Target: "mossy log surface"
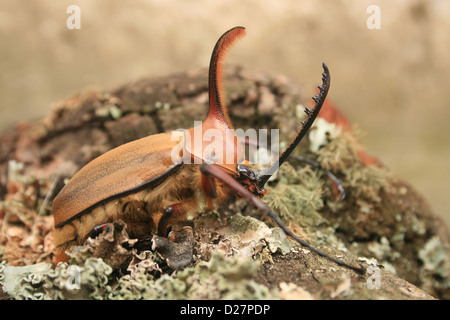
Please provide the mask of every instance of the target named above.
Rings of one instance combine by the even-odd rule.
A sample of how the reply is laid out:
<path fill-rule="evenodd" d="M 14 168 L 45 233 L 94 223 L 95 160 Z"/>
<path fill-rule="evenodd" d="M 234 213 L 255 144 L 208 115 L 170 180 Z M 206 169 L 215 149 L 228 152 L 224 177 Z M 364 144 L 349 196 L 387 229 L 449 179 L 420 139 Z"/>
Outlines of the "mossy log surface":
<path fill-rule="evenodd" d="M 73 250 L 71 264 L 80 267 L 81 288 L 66 287 L 70 265 L 62 264 L 52 271 L 47 268 L 53 257 L 51 201 L 66 179 L 91 160 L 116 146 L 151 134 L 192 127 L 194 120 L 203 120 L 207 112 L 207 70 L 201 69 L 158 78 L 145 79 L 122 86 L 114 90 L 101 92 L 88 91 L 56 104 L 50 115 L 41 121 L 20 123 L 0 135 L 0 261 L 0 281 L 4 287 L 3 298 L 52 298 L 240 299 L 450 299 L 450 257 L 448 232 L 423 199 L 408 183 L 399 179 L 384 166 L 381 159 L 369 164 L 362 162 L 363 145 L 359 142 L 359 130 L 354 126 L 349 130 L 343 131 L 330 124 L 327 141 L 318 149 L 311 148 L 310 136 L 306 138 L 296 150 L 296 154 L 316 161 L 340 179 L 346 192 L 346 199 L 337 202 L 335 188 L 323 171 L 294 160 L 283 166 L 268 187 L 270 191 L 265 200 L 297 234 L 328 253 L 353 264 L 358 263 L 369 269 L 364 277 L 320 257 L 288 240 L 272 222 L 243 200 L 231 201 L 214 212 L 207 213 L 174 229 L 175 233 L 188 228 L 194 244 L 192 265 L 173 273 L 169 267 L 168 258 L 149 251 L 137 252 L 124 250 L 118 243 L 136 241 L 127 238 L 126 227 L 119 223 L 97 240 Z M 303 115 L 303 107 L 311 105 L 311 98 L 284 77 L 265 74 L 248 74 L 239 67 L 229 66 L 226 70 L 226 103 L 235 128 L 280 129 L 280 141 L 287 143 L 295 133 Z M 114 256 L 102 257 L 103 240 L 115 250 Z M 28 266 L 21 270 L 13 266 Z"/>

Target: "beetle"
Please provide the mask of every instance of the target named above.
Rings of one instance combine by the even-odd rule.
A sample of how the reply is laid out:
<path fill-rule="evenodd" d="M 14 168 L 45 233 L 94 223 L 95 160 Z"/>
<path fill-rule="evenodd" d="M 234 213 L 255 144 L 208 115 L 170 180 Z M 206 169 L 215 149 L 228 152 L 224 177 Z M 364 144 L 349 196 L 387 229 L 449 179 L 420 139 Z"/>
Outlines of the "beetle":
<path fill-rule="evenodd" d="M 323 64 L 322 84 L 318 87 L 320 92 L 312 98 L 316 105 L 311 109 L 306 107 L 307 118 L 289 145 L 268 168 L 262 169 L 246 160 L 243 143 L 236 136 L 222 96 L 222 83 L 223 61 L 226 53 L 236 40 L 243 37 L 246 32 L 245 27 L 235 27 L 224 33 L 217 42 L 211 56 L 208 79 L 209 91 L 209 111 L 207 117 L 201 124 L 185 131 L 174 140 L 172 133 L 163 133 L 152 135 L 127 143 L 109 151 L 91 161 L 74 175 L 53 200 L 55 257 L 57 262 L 67 260 L 66 250 L 72 246 L 82 244 L 87 238 L 90 232 L 98 226 L 120 219 L 126 223 L 129 236 L 139 239 L 155 234 L 165 237 L 170 225 L 204 209 L 211 209 L 227 200 L 232 192 L 237 193 L 272 218 L 285 233 L 299 243 L 316 253 L 339 264 L 363 274 L 364 270 L 361 266 L 352 266 L 317 249 L 293 233 L 283 222 L 261 199 L 268 192 L 263 187 L 277 168 L 283 164 L 311 127 L 323 104 L 330 86 L 330 75 L 327 65 Z M 219 133 L 214 139 L 206 139 L 209 129 Z M 226 158 L 232 161 L 220 161 Z"/>

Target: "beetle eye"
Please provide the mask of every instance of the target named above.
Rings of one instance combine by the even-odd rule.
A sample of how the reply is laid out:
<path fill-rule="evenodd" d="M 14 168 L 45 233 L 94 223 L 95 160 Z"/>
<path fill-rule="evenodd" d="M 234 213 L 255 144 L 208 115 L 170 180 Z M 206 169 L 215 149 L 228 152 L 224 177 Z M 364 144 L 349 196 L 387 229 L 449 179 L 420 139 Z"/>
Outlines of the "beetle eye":
<path fill-rule="evenodd" d="M 257 176 L 254 171 L 250 169 L 246 166 L 244 165 L 240 165 L 240 163 L 237 167 L 237 172 L 238 170 L 239 174 L 248 178 L 253 181 L 255 181 Z"/>
<path fill-rule="evenodd" d="M 239 164 L 238 168 L 238 172 L 242 174 L 246 174 L 245 175 L 248 173 L 248 169 L 244 167 L 241 167 Z"/>

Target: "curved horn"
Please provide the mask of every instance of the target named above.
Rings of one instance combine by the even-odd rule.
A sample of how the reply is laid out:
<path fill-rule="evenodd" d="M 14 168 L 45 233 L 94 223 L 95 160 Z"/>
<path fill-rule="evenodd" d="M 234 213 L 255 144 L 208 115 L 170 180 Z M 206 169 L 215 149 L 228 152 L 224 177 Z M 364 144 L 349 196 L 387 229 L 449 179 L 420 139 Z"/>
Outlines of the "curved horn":
<path fill-rule="evenodd" d="M 223 85 L 222 87 L 223 67 L 223 63 L 228 49 L 231 48 L 235 41 L 243 37 L 246 33 L 245 28 L 239 26 L 231 29 L 226 32 L 220 37 L 215 46 L 211 57 L 209 71 L 209 113 L 207 119 L 217 120 L 222 124 L 226 124 L 229 128 L 233 128 L 233 127 L 228 115 L 227 109 L 222 99 Z"/>

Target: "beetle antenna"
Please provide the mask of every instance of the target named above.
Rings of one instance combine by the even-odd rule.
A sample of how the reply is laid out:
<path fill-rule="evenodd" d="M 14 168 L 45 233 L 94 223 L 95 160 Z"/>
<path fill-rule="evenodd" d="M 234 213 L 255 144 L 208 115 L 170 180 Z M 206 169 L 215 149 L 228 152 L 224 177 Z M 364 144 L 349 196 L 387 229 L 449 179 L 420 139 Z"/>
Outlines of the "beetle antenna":
<path fill-rule="evenodd" d="M 228 125 L 228 128 L 232 129 L 233 127 L 231 122 L 224 102 L 222 98 L 223 88 L 222 82 L 224 65 L 224 61 L 226 54 L 235 42 L 237 40 L 245 36 L 246 32 L 244 27 L 239 26 L 231 29 L 226 32 L 220 37 L 215 46 L 211 57 L 209 69 L 209 112 L 208 117 L 219 121 Z"/>
<path fill-rule="evenodd" d="M 322 74 L 322 85 L 318 85 L 319 93 L 312 98 L 315 102 L 315 106 L 311 109 L 306 106 L 305 112 L 307 115 L 307 119 L 301 122 L 302 126 L 295 137 L 284 151 L 280 154 L 278 159 L 267 169 L 262 172 L 262 175 L 258 183 L 258 187 L 263 188 L 265 184 L 281 165 L 283 164 L 306 134 L 312 125 L 321 109 L 327 95 L 330 85 L 330 74 L 327 66 L 324 62 L 322 65 L 324 71 Z"/>
<path fill-rule="evenodd" d="M 365 270 L 363 267 L 350 265 L 339 259 L 333 257 L 321 250 L 316 248 L 292 232 L 284 223 L 278 215 L 274 212 L 259 198 L 244 187 L 236 180 L 231 176 L 222 170 L 221 168 L 214 164 L 210 165 L 203 163 L 200 168 L 202 174 L 209 176 L 209 174 L 220 180 L 231 189 L 238 193 L 263 212 L 274 220 L 279 227 L 283 230 L 286 235 L 292 238 L 301 245 L 306 247 L 315 253 L 341 266 L 351 269 L 360 274 L 364 274 Z"/>

